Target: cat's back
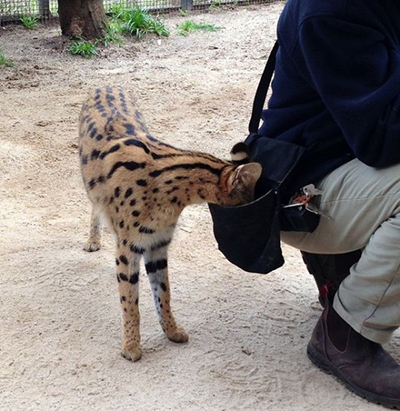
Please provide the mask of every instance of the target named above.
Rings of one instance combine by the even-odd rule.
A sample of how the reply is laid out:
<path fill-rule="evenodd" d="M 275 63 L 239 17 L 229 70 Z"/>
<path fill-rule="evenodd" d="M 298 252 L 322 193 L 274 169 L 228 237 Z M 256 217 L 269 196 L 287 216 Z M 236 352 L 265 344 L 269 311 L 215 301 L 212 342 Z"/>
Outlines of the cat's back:
<path fill-rule="evenodd" d="M 108 87 L 104 88 L 98 88 L 91 93 L 83 105 L 80 116 L 79 127 L 79 150 L 84 181 L 87 189 L 91 191 L 107 184 L 118 170 L 125 169 L 132 171 L 143 169 L 150 164 L 149 152 L 147 145 L 151 137 L 143 118 L 131 96 L 119 88 Z"/>

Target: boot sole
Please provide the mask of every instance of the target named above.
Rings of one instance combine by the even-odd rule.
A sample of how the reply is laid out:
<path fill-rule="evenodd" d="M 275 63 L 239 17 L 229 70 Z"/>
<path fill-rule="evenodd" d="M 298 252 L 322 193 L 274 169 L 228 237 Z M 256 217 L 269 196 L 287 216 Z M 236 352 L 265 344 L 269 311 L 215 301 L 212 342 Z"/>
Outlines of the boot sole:
<path fill-rule="evenodd" d="M 348 381 L 346 377 L 342 375 L 340 371 L 324 356 L 314 349 L 310 343 L 309 343 L 307 347 L 307 354 L 312 363 L 326 373 L 333 375 L 351 391 L 357 395 L 371 402 L 393 409 L 400 409 L 400 401 L 395 399 L 389 398 L 376 394 L 372 393 L 361 388 Z"/>

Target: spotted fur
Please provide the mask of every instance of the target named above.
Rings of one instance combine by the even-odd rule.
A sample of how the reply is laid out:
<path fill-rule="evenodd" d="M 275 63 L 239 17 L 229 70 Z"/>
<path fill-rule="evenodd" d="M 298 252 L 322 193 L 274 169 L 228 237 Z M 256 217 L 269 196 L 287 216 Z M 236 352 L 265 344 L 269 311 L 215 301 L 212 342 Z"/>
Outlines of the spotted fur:
<path fill-rule="evenodd" d="M 121 89 L 109 88 L 95 90 L 84 104 L 81 112 L 79 148 L 83 180 L 93 206 L 89 239 L 85 247 L 86 251 L 97 251 L 100 247 L 101 229 L 99 215 L 105 214 L 117 236 L 116 268 L 123 319 L 123 334 L 122 354 L 126 359 L 137 361 L 141 356 L 139 321 L 139 262 L 143 256 L 160 324 L 167 337 L 174 342 L 188 341 L 188 335 L 183 328 L 177 325 L 171 310 L 170 288 L 168 278 L 168 268 L 167 251 L 179 216 L 184 207 L 190 204 L 206 202 L 227 205 L 238 205 L 249 201 L 253 198 L 255 185 L 261 173 L 261 165 L 254 163 L 240 165 L 221 160 L 209 154 L 178 149 L 156 139 L 150 134 L 144 121 L 133 100 Z"/>

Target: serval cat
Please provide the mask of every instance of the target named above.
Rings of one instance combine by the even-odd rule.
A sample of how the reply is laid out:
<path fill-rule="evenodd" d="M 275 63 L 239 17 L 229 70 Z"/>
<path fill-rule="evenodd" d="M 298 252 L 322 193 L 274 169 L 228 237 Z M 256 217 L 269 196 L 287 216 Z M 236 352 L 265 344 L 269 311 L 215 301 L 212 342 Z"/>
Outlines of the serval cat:
<path fill-rule="evenodd" d="M 205 202 L 232 206 L 251 201 L 254 195 L 254 187 L 261 174 L 261 167 L 258 163 L 237 164 L 219 159 L 209 154 L 178 149 L 156 139 L 149 132 L 135 103 L 123 90 L 109 87 L 95 90 L 84 104 L 80 115 L 79 150 L 84 184 L 93 205 L 91 220 L 90 236 L 85 247 L 87 251 L 99 250 L 101 233 L 100 214 L 105 215 L 117 237 L 116 258 L 116 268 L 123 319 L 123 334 L 122 355 L 133 362 L 141 358 L 138 297 L 139 287 L 139 262 L 143 256 L 160 324 L 168 339 L 177 342 L 186 342 L 189 336 L 182 327 L 177 325 L 171 310 L 171 301 L 168 274 L 167 252 L 178 218 L 186 205 Z M 234 149 L 236 157 L 242 160 L 246 156 L 244 143 L 239 143 Z"/>

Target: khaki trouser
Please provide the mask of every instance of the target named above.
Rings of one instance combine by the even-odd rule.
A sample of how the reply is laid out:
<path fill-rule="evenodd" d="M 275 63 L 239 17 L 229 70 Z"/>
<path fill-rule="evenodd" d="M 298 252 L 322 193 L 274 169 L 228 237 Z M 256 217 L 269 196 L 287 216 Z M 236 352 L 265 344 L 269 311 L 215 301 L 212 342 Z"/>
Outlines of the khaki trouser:
<path fill-rule="evenodd" d="M 335 297 L 334 308 L 345 321 L 366 338 L 381 344 L 386 343 L 394 332 L 400 325 L 400 165 L 379 169 L 369 167 L 355 159 L 333 171 L 316 186 L 324 192 L 316 203 L 323 214 L 329 215 L 330 219 L 322 217 L 319 225 L 313 233 L 281 232 L 281 237 L 284 242 L 298 249 L 317 254 L 338 254 L 363 249 L 361 259 L 350 269 L 350 274 L 342 283 Z"/>

